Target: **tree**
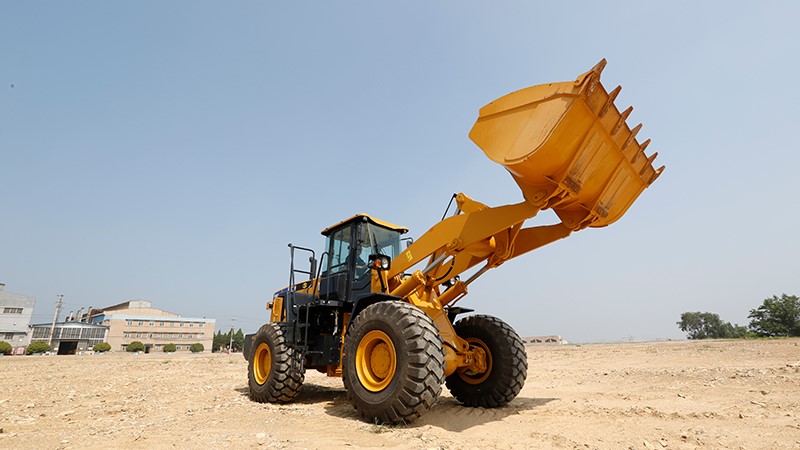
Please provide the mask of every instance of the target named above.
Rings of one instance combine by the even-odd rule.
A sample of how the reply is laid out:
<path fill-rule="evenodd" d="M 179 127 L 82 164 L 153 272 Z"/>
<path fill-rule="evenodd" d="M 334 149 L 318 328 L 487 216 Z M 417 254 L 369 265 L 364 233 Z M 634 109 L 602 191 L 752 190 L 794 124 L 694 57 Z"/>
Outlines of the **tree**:
<path fill-rule="evenodd" d="M 47 352 L 51 350 L 51 346 L 47 342 L 43 341 L 33 341 L 27 346 L 26 350 L 26 354 L 28 355 Z"/>
<path fill-rule="evenodd" d="M 688 339 L 705 339 L 740 338 L 746 335 L 747 329 L 743 326 L 733 325 L 728 322 L 723 322 L 717 313 L 699 312 L 685 312 L 681 315 L 681 319 L 677 324 L 682 331 L 687 332 Z"/>
<path fill-rule="evenodd" d="M 217 332 L 213 337 L 212 348 L 212 352 L 217 352 L 223 348 L 227 348 L 228 344 L 229 335 L 223 335 L 221 331 L 217 331 Z"/>
<path fill-rule="evenodd" d="M 233 335 L 233 352 L 239 352 L 243 351 L 244 345 L 244 334 L 241 328 Z"/>
<path fill-rule="evenodd" d="M 111 350 L 111 345 L 106 342 L 102 342 L 94 345 L 92 349 L 95 352 L 103 353 Z"/>
<path fill-rule="evenodd" d="M 8 342 L 4 341 L 0 341 L 0 354 L 9 354 L 12 352 L 13 348 Z"/>
<path fill-rule="evenodd" d="M 164 353 L 169 353 L 176 352 L 176 345 L 172 343 L 170 343 L 164 345 L 163 350 Z"/>
<path fill-rule="evenodd" d="M 138 352 L 143 351 L 145 350 L 145 346 L 142 342 L 138 341 L 133 341 L 127 345 L 126 350 L 129 352 Z"/>
<path fill-rule="evenodd" d="M 241 328 L 233 334 L 233 338 L 231 343 L 231 330 L 223 334 L 220 330 L 214 335 L 212 345 L 212 352 L 217 352 L 221 350 L 226 351 L 232 344 L 232 351 L 237 352 L 242 351 L 244 346 L 244 334 Z"/>
<path fill-rule="evenodd" d="M 765 299 L 761 306 L 755 309 L 751 310 L 748 318 L 752 319 L 749 325 L 750 330 L 761 336 L 800 336 L 800 300 L 797 296 L 782 294 L 780 298 L 776 296 Z"/>
<path fill-rule="evenodd" d="M 204 351 L 204 347 L 202 343 L 195 343 L 190 346 L 190 351 L 193 353 L 197 353 L 202 352 Z"/>

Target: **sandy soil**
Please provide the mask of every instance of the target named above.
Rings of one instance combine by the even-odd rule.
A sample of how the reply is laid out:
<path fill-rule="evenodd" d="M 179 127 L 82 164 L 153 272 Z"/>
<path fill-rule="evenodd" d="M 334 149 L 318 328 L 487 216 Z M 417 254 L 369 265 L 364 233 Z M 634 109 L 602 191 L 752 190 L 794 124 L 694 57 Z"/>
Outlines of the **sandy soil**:
<path fill-rule="evenodd" d="M 365 423 L 356 418 L 339 380 L 308 372 L 300 401 L 289 405 L 257 404 L 247 398 L 245 360 L 239 355 L 138 355 L 0 357 L 2 388 L 0 395 L 0 448 L 328 448 L 466 449 L 475 448 L 520 449 L 800 449 L 800 340 L 766 341 L 678 342 L 541 347 L 527 347 L 530 369 L 527 382 L 519 397 L 504 409 L 461 408 L 444 388 L 442 397 L 429 413 L 410 425 L 391 427 Z"/>

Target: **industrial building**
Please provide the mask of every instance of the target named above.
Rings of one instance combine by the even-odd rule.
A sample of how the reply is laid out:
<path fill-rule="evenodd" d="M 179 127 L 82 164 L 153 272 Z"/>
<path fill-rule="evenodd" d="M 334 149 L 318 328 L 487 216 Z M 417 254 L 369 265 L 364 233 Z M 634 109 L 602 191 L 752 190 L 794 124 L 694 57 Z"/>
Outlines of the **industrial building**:
<path fill-rule="evenodd" d="M 71 355 L 86 351 L 90 351 L 95 344 L 105 342 L 108 332 L 108 327 L 100 325 L 71 321 L 73 322 L 57 322 L 54 327 L 52 322 L 31 325 L 31 336 L 30 341 L 44 341 L 50 343 L 52 349 L 51 351 L 60 355 Z"/>
<path fill-rule="evenodd" d="M 24 352 L 24 348 L 28 342 L 28 334 L 29 326 L 35 303 L 35 298 L 5 291 L 5 284 L 0 283 L 0 341 L 8 342 L 12 347 L 15 354 Z"/>
<path fill-rule="evenodd" d="M 177 314 L 154 308 L 149 300 L 132 300 L 120 304 L 98 309 L 89 309 L 89 322 L 96 325 L 102 325 L 108 327 L 107 341 L 111 346 L 113 351 L 124 351 L 131 342 L 138 341 L 144 344 L 146 353 L 153 351 L 162 351 L 165 344 L 175 344 L 178 351 L 189 351 L 190 346 L 195 343 L 201 343 L 209 353 L 212 348 L 215 319 L 183 317 Z"/>

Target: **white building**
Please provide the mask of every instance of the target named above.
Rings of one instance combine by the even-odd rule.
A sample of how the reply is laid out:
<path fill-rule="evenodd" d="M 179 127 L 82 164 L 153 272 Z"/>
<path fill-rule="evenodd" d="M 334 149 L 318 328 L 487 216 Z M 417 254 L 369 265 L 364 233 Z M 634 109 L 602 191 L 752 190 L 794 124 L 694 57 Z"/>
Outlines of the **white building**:
<path fill-rule="evenodd" d="M 16 294 L 5 291 L 5 284 L 0 283 L 0 341 L 8 342 L 14 348 L 15 353 L 24 349 L 28 342 L 27 337 L 32 314 L 36 300 L 32 297 Z"/>

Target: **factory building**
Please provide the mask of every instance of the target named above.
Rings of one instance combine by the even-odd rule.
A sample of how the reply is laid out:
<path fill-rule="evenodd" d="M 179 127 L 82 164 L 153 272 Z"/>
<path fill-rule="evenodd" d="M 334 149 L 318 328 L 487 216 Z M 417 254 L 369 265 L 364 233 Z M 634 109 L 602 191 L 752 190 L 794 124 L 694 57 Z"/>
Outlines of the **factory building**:
<path fill-rule="evenodd" d="M 53 353 L 60 355 L 72 355 L 86 351 L 90 351 L 95 344 L 105 342 L 108 331 L 108 327 L 100 325 L 72 321 L 70 322 L 60 322 L 56 323 L 54 328 L 52 323 L 44 323 L 31 325 L 31 336 L 30 341 L 42 341 L 50 343 Z M 52 344 L 50 340 L 51 334 L 52 330 Z"/>
<path fill-rule="evenodd" d="M 178 351 L 189 351 L 190 346 L 195 343 L 202 343 L 206 351 L 211 352 L 215 323 L 214 319 L 183 317 L 177 314 L 154 308 L 149 300 L 133 300 L 103 308 L 91 309 L 89 321 L 94 324 L 108 327 L 107 341 L 111 346 L 113 351 L 125 351 L 131 342 L 138 341 L 144 344 L 146 353 L 163 351 L 163 346 L 167 344 L 175 344 Z"/>

